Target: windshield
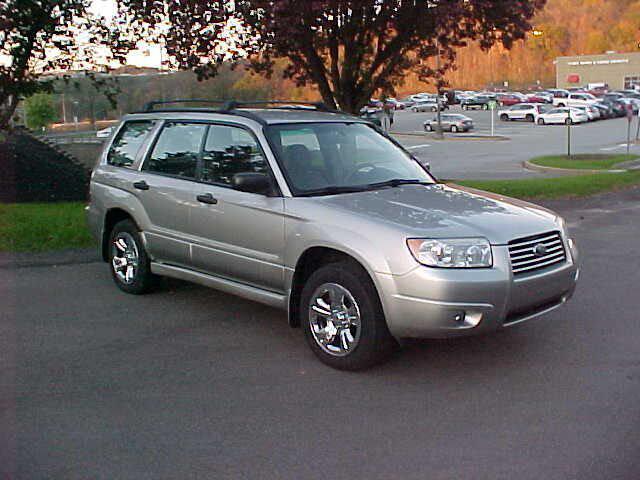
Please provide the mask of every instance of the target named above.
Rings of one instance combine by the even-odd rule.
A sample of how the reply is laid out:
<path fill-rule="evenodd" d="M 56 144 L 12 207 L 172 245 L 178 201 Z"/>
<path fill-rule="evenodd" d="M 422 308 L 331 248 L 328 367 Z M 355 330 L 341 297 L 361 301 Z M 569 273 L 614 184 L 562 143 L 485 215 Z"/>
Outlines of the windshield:
<path fill-rule="evenodd" d="M 266 128 L 266 134 L 293 193 L 297 195 L 328 194 L 395 186 L 405 183 L 436 183 L 427 172 L 417 161 L 390 140 L 366 124 L 358 123 L 299 123 L 295 124 L 273 125 Z"/>

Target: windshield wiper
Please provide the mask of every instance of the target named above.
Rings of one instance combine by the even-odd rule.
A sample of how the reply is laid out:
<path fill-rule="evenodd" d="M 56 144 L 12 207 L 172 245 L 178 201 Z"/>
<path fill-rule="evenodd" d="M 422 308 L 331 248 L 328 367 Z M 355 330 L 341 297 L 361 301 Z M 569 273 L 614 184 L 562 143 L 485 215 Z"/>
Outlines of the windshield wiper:
<path fill-rule="evenodd" d="M 345 186 L 328 186 L 323 188 L 306 191 L 299 194 L 296 196 L 312 196 L 331 195 L 345 193 L 350 193 L 366 191 L 387 187 L 397 187 L 403 185 L 431 185 L 434 183 L 417 179 L 392 179 L 387 181 L 361 185 Z"/>
<path fill-rule="evenodd" d="M 396 178 L 381 182 L 367 184 L 366 187 L 368 190 L 381 188 L 386 187 L 396 187 L 404 185 L 430 185 L 434 183 L 432 182 L 416 179 L 402 179 Z"/>
<path fill-rule="evenodd" d="M 336 194 L 347 193 L 360 192 L 368 190 L 368 185 L 362 185 L 360 186 L 330 186 L 318 189 L 309 190 L 296 195 L 302 197 L 313 196 L 332 195 Z"/>

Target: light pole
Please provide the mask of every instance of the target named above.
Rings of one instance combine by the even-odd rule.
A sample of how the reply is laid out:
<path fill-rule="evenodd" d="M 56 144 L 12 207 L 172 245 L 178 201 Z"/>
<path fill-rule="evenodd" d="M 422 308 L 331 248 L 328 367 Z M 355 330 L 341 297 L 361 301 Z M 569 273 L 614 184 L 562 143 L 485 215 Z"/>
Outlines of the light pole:
<path fill-rule="evenodd" d="M 543 48 L 540 48 L 541 54 L 541 60 L 538 64 L 537 69 L 537 84 L 540 85 L 540 77 L 542 76 L 542 72 L 541 71 L 543 63 L 544 57 L 544 52 Z M 536 29 L 535 28 L 532 32 L 533 37 L 537 39 L 537 37 L 541 39 L 544 35 L 544 31 Z M 536 46 L 540 46 L 538 42 L 536 42 Z"/>
<path fill-rule="evenodd" d="M 437 36 L 435 40 L 436 50 L 436 111 L 437 121 L 436 134 L 438 138 L 443 138 L 443 134 L 441 118 L 441 109 L 440 86 L 440 55 L 439 44 Z"/>

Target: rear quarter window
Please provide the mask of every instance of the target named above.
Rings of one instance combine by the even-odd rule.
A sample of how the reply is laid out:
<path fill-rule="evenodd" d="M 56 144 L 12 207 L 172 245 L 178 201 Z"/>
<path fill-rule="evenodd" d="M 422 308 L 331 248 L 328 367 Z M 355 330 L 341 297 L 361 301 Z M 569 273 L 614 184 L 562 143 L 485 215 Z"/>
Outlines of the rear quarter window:
<path fill-rule="evenodd" d="M 146 120 L 142 121 L 134 121 L 126 122 L 120 129 L 109 150 L 107 157 L 107 164 L 122 167 L 128 167 L 133 164 L 140 149 L 154 126 L 155 121 Z"/>

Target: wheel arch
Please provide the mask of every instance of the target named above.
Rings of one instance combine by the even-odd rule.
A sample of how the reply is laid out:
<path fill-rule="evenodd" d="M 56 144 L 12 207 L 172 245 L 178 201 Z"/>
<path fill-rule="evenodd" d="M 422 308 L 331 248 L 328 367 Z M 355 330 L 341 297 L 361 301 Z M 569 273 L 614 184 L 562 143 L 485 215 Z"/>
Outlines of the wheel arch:
<path fill-rule="evenodd" d="M 299 307 L 300 297 L 306 279 L 316 270 L 323 265 L 340 261 L 344 261 L 352 263 L 362 269 L 368 276 L 380 300 L 380 294 L 375 281 L 371 273 L 362 262 L 352 255 L 344 251 L 332 247 L 322 246 L 313 246 L 306 249 L 299 258 L 296 264 L 291 283 L 288 306 L 288 319 L 289 325 L 293 328 L 300 326 L 298 311 Z"/>
<path fill-rule="evenodd" d="M 115 207 L 108 210 L 105 215 L 102 231 L 101 250 L 102 257 L 105 262 L 108 261 L 109 239 L 110 234 L 114 226 L 122 220 L 131 220 L 139 229 L 139 226 L 132 214 L 124 209 L 119 207 Z"/>

